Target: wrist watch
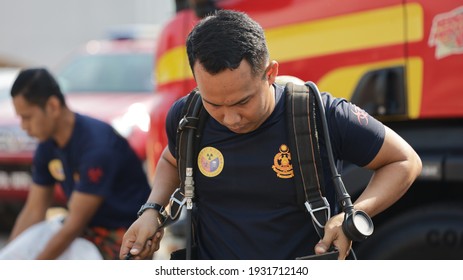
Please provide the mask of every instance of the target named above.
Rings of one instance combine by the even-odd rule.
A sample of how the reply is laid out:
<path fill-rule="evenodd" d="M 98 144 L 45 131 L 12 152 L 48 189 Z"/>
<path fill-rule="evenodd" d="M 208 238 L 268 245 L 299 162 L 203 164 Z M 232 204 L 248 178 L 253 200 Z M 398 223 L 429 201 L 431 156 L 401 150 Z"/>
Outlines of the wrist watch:
<path fill-rule="evenodd" d="M 138 218 L 139 217 L 148 209 L 153 209 L 158 212 L 160 213 L 162 212 L 164 207 L 162 205 L 155 203 L 150 202 L 143 204 L 140 209 L 137 213 Z"/>

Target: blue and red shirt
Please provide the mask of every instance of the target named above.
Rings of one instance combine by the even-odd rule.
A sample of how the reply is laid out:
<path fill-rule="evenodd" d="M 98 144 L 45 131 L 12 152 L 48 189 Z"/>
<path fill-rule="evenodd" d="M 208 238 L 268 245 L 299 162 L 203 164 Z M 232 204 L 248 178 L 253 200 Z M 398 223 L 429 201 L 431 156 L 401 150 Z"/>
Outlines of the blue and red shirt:
<path fill-rule="evenodd" d="M 52 139 L 39 144 L 36 150 L 33 161 L 33 180 L 37 185 L 52 187 L 56 182 L 60 184 L 66 197 L 69 198 L 74 191 L 97 195 L 103 197 L 104 201 L 88 225 L 113 229 L 130 226 L 137 218 L 136 214 L 140 207 L 146 200 L 151 190 L 140 160 L 130 146 L 126 139 L 121 136 L 108 124 L 93 118 L 75 113 L 75 125 L 70 139 L 64 148 L 59 148 Z"/>

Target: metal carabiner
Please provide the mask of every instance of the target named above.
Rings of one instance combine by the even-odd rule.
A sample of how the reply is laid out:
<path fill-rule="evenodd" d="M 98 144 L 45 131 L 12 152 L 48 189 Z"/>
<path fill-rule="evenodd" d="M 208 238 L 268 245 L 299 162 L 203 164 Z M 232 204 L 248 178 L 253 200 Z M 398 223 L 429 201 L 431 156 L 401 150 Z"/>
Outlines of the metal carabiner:
<path fill-rule="evenodd" d="M 184 206 L 187 200 L 186 199 L 184 195 L 180 192 L 180 188 L 177 188 L 171 196 L 169 203 L 169 211 L 168 215 L 172 220 L 176 220 L 179 216 L 181 212 L 182 207 Z M 176 213 L 173 213 L 175 209 L 176 206 L 177 208 L 175 212 Z"/>
<path fill-rule="evenodd" d="M 315 216 L 314 213 L 320 211 L 325 210 L 327 211 L 326 220 L 327 222 L 330 218 L 331 214 L 330 206 L 326 198 L 327 197 L 322 197 L 322 199 L 325 205 L 314 209 L 313 210 L 308 200 L 304 204 L 307 210 L 311 216 L 313 221 L 321 228 L 324 228 L 324 225 L 321 224 Z"/>

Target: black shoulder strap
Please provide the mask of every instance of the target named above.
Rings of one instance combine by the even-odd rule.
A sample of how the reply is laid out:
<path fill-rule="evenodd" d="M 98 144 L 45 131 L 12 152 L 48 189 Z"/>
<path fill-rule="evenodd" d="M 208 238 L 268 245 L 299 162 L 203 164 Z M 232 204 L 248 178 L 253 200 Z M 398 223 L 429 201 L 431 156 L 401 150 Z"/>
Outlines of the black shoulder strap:
<path fill-rule="evenodd" d="M 174 221 L 179 218 L 182 207 L 186 204 L 186 245 L 186 259 L 191 259 L 193 254 L 192 249 L 194 240 L 193 235 L 193 227 L 192 214 L 195 191 L 194 182 L 194 169 L 195 163 L 194 161 L 197 156 L 200 139 L 204 124 L 208 115 L 204 109 L 199 91 L 195 88 L 188 96 L 184 105 L 182 113 L 182 118 L 179 123 L 177 130 L 177 141 L 176 145 L 177 161 L 177 168 L 180 181 L 180 185 L 176 192 L 171 196 L 170 203 L 170 213 L 165 221 Z"/>
<path fill-rule="evenodd" d="M 203 107 L 200 95 L 196 88 L 188 94 L 181 114 L 182 117 L 178 125 L 176 137 L 176 147 L 177 169 L 180 181 L 179 187 L 172 195 L 169 203 L 168 212 L 164 210 L 164 217 L 162 226 L 167 226 L 175 221 L 179 218 L 183 207 L 186 203 L 188 208 L 192 209 L 192 201 L 194 197 L 194 188 L 193 175 L 194 159 L 197 155 L 200 142 L 201 132 L 208 115 L 206 111 Z"/>
<path fill-rule="evenodd" d="M 285 88 L 286 102 L 286 116 L 288 124 L 289 134 L 289 145 L 292 159 L 291 162 L 293 166 L 296 184 L 298 185 L 298 200 L 301 205 L 304 204 L 311 215 L 314 222 L 320 229 L 323 227 L 330 215 L 330 207 L 324 195 L 324 186 L 318 138 L 319 137 L 316 122 L 319 113 L 314 95 L 309 92 L 307 86 L 288 83 Z"/>
<path fill-rule="evenodd" d="M 188 167 L 192 167 L 192 159 L 195 156 L 191 153 L 189 153 L 192 143 L 189 138 L 194 136 L 195 132 L 197 129 L 199 121 L 199 112 L 202 108 L 201 103 L 200 96 L 197 89 L 195 89 L 189 93 L 182 111 L 182 117 L 179 123 L 177 130 L 176 147 L 177 163 L 180 181 L 180 190 L 184 193 L 186 175 L 186 171 Z"/>
<path fill-rule="evenodd" d="M 180 181 L 180 191 L 184 194 L 187 199 L 194 197 L 194 188 L 188 188 L 193 186 L 193 176 L 194 160 L 199 152 L 198 149 L 203 128 L 208 116 L 207 111 L 204 109 L 199 91 L 195 88 L 188 96 L 182 111 L 182 118 L 179 123 L 177 130 L 177 141 L 176 145 L 177 163 Z"/>

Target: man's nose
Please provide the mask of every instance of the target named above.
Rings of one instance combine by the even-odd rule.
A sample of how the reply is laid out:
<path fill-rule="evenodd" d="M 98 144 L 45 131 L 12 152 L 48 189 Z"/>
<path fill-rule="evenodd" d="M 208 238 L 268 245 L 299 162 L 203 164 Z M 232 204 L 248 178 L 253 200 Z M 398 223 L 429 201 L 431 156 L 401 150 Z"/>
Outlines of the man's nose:
<path fill-rule="evenodd" d="M 232 127 L 239 123 L 241 120 L 241 116 L 235 110 L 229 109 L 227 109 L 224 111 L 223 120 L 224 125 Z"/>
<path fill-rule="evenodd" d="M 27 131 L 28 131 L 29 126 L 28 122 L 22 119 L 21 120 L 20 125 L 22 129 L 22 130 Z"/>
<path fill-rule="evenodd" d="M 20 121 L 20 125 L 23 130 L 26 130 L 27 126 L 25 121 L 22 119 Z"/>

